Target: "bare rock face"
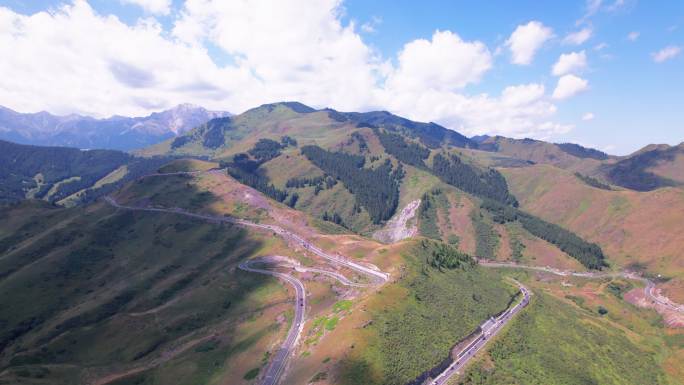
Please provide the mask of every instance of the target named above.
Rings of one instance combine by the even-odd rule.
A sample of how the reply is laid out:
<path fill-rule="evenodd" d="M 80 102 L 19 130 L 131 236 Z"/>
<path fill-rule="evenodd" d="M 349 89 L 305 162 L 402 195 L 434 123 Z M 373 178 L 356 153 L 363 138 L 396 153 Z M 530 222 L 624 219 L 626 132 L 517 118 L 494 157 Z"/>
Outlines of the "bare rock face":
<path fill-rule="evenodd" d="M 415 216 L 417 210 L 422 200 L 418 199 L 408 204 L 398 213 L 391 218 L 383 229 L 379 230 L 373 234 L 373 238 L 384 243 L 393 243 L 416 235 L 418 231 L 416 223 L 409 223 Z"/>

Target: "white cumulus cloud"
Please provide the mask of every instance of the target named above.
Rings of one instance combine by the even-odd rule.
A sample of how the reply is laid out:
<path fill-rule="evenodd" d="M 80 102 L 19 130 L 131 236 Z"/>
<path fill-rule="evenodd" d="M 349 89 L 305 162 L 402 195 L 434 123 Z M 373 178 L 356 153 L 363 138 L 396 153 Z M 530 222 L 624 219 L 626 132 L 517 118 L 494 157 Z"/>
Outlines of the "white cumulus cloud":
<path fill-rule="evenodd" d="M 147 12 L 152 14 L 167 15 L 170 13 L 171 6 L 172 0 L 119 0 L 123 3 L 138 5 L 142 8 Z"/>
<path fill-rule="evenodd" d="M 589 88 L 588 81 L 577 76 L 571 74 L 567 74 L 559 78 L 557 85 L 551 97 L 558 100 L 561 100 L 569 98 L 588 89 Z"/>
<path fill-rule="evenodd" d="M 660 50 L 651 54 L 653 60 L 657 63 L 661 63 L 677 56 L 681 53 L 681 47 L 677 46 L 668 46 Z"/>
<path fill-rule="evenodd" d="M 583 114 L 582 119 L 584 121 L 590 121 L 594 119 L 595 117 L 594 113 L 590 112 L 586 112 L 588 113 Z"/>
<path fill-rule="evenodd" d="M 388 79 L 388 87 L 394 90 L 418 90 L 422 89 L 455 90 L 462 88 L 469 83 L 473 83 L 479 81 L 482 75 L 491 68 L 492 64 L 491 54 L 485 45 L 479 41 L 465 42 L 457 35 L 448 31 L 437 31 L 432 35 L 432 40 L 418 39 L 406 44 L 398 56 L 399 67 Z"/>
<path fill-rule="evenodd" d="M 640 34 L 641 33 L 637 31 L 633 31 L 629 33 L 628 32 L 627 39 L 633 42 L 637 40 L 639 38 Z"/>
<path fill-rule="evenodd" d="M 584 50 L 580 52 L 573 52 L 566 54 L 561 54 L 557 62 L 553 65 L 552 70 L 552 74 L 556 76 L 561 76 L 570 73 L 576 73 L 581 70 L 585 68 L 587 64 L 586 54 Z"/>
<path fill-rule="evenodd" d="M 484 79 L 492 66 L 492 54 L 484 43 L 474 40 L 469 41 L 450 31 L 436 31 L 431 38 L 408 41 L 395 56 L 384 58 L 365 43 L 354 23 L 344 22 L 341 0 L 238 0 L 232 1 L 188 0 L 178 12 L 171 13 L 173 28 L 169 31 L 149 15 L 129 25 L 113 15 L 98 14 L 85 0 L 75 0 L 50 11 L 25 15 L 0 7 L 0 92 L 0 104 L 24 112 L 44 110 L 61 114 L 74 112 L 98 116 L 120 115 L 142 115 L 184 102 L 239 113 L 258 104 L 286 100 L 297 100 L 312 106 L 364 111 L 382 109 L 418 120 L 436 122 L 469 135 L 482 133 L 544 138 L 568 131 L 573 126 L 556 122 L 557 107 L 542 85 L 536 83 L 511 85 L 494 94 L 468 94 L 467 87 Z M 551 30 L 533 21 L 511 36 L 510 45 L 520 62 L 531 61 L 535 51 L 552 35 Z M 529 37 L 525 28 L 542 32 L 542 39 Z"/>
<path fill-rule="evenodd" d="M 380 63 L 376 62 L 373 51 L 364 43 L 353 24 L 343 25 L 340 19 L 340 2 L 336 0 L 290 0 L 284 1 L 256 0 L 252 1 L 240 0 L 232 1 L 188 0 L 183 8 L 181 17 L 175 24 L 173 32 L 176 37 L 195 46 L 208 41 L 234 57 L 238 68 L 253 75 L 253 90 L 239 105 L 246 108 L 264 100 L 275 101 L 290 99 L 316 105 L 334 105 L 339 108 L 352 109 L 371 103 L 372 90 L 376 82 L 376 71 L 382 71 Z"/>
<path fill-rule="evenodd" d="M 580 45 L 587 41 L 587 40 L 591 38 L 593 31 L 590 27 L 585 27 L 579 31 L 568 34 L 563 40 L 563 44 L 574 45 Z"/>
<path fill-rule="evenodd" d="M 543 98 L 545 91 L 545 87 L 540 84 L 531 83 L 529 84 L 514 86 L 510 86 L 504 89 L 500 98 L 503 105 L 512 106 L 519 106 L 528 105 L 540 100 Z"/>
<path fill-rule="evenodd" d="M 392 111 L 402 111 L 408 118 L 424 121 L 434 121 L 468 135 L 488 134 L 493 135 L 503 135 L 515 137 L 528 137 L 547 138 L 570 131 L 574 126 L 552 121 L 557 108 L 545 95 L 543 85 L 533 83 L 507 87 L 497 96 L 482 94 L 471 96 L 466 96 L 459 93 L 434 90 L 429 90 L 419 93 L 400 93 L 391 95 L 385 104 Z"/>
<path fill-rule="evenodd" d="M 128 25 L 113 17 L 100 16 L 84 1 L 76 1 L 71 5 L 63 6 L 49 13 L 42 12 L 27 16 L 15 13 L 5 7 L 0 10 L 0 55 L 0 70 L 5 76 L 0 77 L 0 104 L 24 111 L 48 110 L 54 113 L 76 112 L 100 116 L 115 114 L 138 114 L 166 107 L 185 101 L 217 108 L 221 107 L 216 98 L 218 90 L 240 87 L 245 76 L 238 69 L 217 67 L 204 49 L 196 49 L 165 38 L 161 26 L 152 19 L 140 19 L 136 25 Z"/>
<path fill-rule="evenodd" d="M 511 50 L 511 62 L 520 65 L 529 65 L 532 61 L 536 53 L 544 43 L 553 37 L 553 32 L 551 28 L 544 26 L 540 21 L 531 21 L 526 24 L 517 26 L 517 27 L 506 42 L 506 46 Z"/>

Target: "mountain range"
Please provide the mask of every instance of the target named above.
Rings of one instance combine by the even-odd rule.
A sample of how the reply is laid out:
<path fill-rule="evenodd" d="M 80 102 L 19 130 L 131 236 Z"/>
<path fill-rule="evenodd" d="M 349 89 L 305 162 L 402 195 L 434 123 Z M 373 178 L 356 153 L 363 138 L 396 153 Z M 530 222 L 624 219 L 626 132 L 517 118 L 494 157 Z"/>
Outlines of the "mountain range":
<path fill-rule="evenodd" d="M 463 346 L 471 345 L 481 323 L 519 301 L 519 283 L 534 292 L 529 304 L 466 368 L 457 382 L 468 385 L 522 383 L 683 384 L 682 312 L 675 306 L 657 305 L 649 297 L 684 302 L 684 146 L 651 145 L 622 158 L 575 144 L 491 136 L 468 137 L 434 123 L 415 122 L 385 111 L 351 112 L 312 108 L 295 101 L 261 105 L 238 115 L 211 118 L 189 129 L 132 152 L 23 145 L 0 140 L 0 334 L 0 382 L 33 384 L 56 383 L 112 384 L 199 383 L 255 384 L 284 353 L 278 349 L 282 341 L 295 341 L 280 384 L 421 384 L 441 371 Z M 258 273 L 261 268 L 299 279 L 306 294 L 294 301 L 285 283 Z M 298 319 L 292 305 L 306 310 L 298 338 L 286 338 L 287 331 Z M 390 278 L 380 286 L 358 271 L 372 271 Z M 627 279 L 636 271 L 651 281 Z M 536 270 L 519 270 L 521 264 Z"/>
<path fill-rule="evenodd" d="M 213 111 L 190 104 L 182 104 L 173 108 L 141 117 L 113 116 L 109 118 L 101 119 L 74 114 L 63 116 L 53 115 L 47 112 L 27 113 L 20 113 L 0 105 L 0 138 L 22 144 L 75 147 L 85 149 L 114 149 L 127 151 L 148 146 L 168 138 L 177 136 L 213 118 L 229 116 L 229 112 Z"/>
<path fill-rule="evenodd" d="M 297 102 L 285 102 L 264 105 L 247 111 L 239 115 L 211 120 L 184 134 L 139 151 L 145 154 L 165 154 L 220 157 L 234 153 L 235 149 L 241 149 L 240 144 L 265 135 L 292 132 L 295 138 L 301 130 L 305 138 L 320 133 L 328 133 L 324 128 L 334 129 L 349 126 L 362 128 L 383 127 L 410 137 L 430 149 L 446 146 L 462 149 L 493 167 L 510 167 L 535 164 L 549 164 L 618 186 L 640 191 L 648 191 L 667 186 L 678 186 L 684 184 L 684 176 L 680 171 L 684 166 L 684 142 L 676 146 L 662 145 L 648 145 L 632 154 L 625 156 L 614 156 L 598 150 L 571 143 L 552 143 L 528 138 L 516 139 L 499 136 L 478 136 L 471 138 L 432 122 L 428 123 L 415 122 L 384 111 L 364 112 L 339 112 L 328 108 L 317 110 Z M 333 130 L 339 133 L 345 130 Z"/>

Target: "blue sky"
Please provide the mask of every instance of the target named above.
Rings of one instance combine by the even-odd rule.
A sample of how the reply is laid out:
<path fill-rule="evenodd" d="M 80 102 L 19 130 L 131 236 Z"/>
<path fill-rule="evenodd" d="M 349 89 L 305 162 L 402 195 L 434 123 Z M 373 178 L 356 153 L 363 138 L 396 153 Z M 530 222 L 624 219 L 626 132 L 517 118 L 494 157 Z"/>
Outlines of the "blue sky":
<path fill-rule="evenodd" d="M 101 116 L 116 114 L 143 114 L 187 101 L 211 108 L 239 112 L 254 105 L 279 100 L 299 100 L 317 107 L 330 106 L 343 110 L 385 109 L 414 119 L 435 121 L 469 135 L 487 133 L 575 142 L 626 155 L 648 143 L 680 143 L 684 136 L 684 1 L 588 0 L 554 2 L 524 1 L 367 1 L 305 0 L 216 2 L 209 0 L 174 1 L 164 0 L 0 1 L 0 18 L 12 27 L 0 30 L 0 55 L 13 58 L 0 65 L 2 72 L 15 75 L 0 82 L 0 104 L 24 112 L 46 110 L 56 113 L 80 113 Z M 568 65 L 551 70 L 565 53 Z M 582 31 L 586 34 L 570 41 L 568 35 Z"/>
<path fill-rule="evenodd" d="M 650 55 L 664 46 L 684 44 L 684 1 L 628 1 L 623 8 L 612 12 L 600 11 L 589 19 L 594 33 L 585 46 L 588 54 L 589 68 L 586 78 L 590 80 L 591 90 L 562 104 L 558 114 L 568 121 L 576 121 L 577 127 L 566 135 L 559 136 L 557 140 L 577 141 L 624 153 L 640 147 L 645 143 L 679 143 L 684 141 L 684 60 L 680 57 L 661 64 L 654 63 Z M 552 27 L 560 37 L 577 29 L 576 22 L 586 14 L 586 1 L 557 1 L 552 3 L 536 1 L 496 1 L 492 2 L 472 1 L 371 1 L 356 0 L 344 3 L 351 17 L 371 21 L 373 16 L 382 18 L 376 32 L 367 36 L 368 42 L 389 54 L 400 49 L 404 41 L 419 37 L 428 38 L 435 29 L 446 29 L 456 31 L 464 38 L 482 40 L 492 47 L 500 44 L 516 26 L 531 20 L 538 20 Z M 553 45 L 542 50 L 533 64 L 526 67 L 516 67 L 500 63 L 475 89 L 493 93 L 507 84 L 527 81 L 551 81 L 549 70 L 560 54 L 570 51 L 572 47 Z M 586 111 L 592 111 L 596 116 L 591 122 L 577 122 L 577 118 Z M 639 32 L 638 38 L 633 42 L 626 37 L 632 32 Z M 604 42 L 607 47 L 596 53 L 593 48 Z"/>

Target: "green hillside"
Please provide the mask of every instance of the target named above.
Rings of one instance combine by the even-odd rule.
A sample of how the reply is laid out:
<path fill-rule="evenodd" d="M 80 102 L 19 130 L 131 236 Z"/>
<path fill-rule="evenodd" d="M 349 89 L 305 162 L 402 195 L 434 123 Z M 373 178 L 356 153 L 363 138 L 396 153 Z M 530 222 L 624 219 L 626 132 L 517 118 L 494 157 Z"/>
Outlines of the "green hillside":
<path fill-rule="evenodd" d="M 589 314 L 546 294 L 540 294 L 523 314 L 511 324 L 506 335 L 494 342 L 488 352 L 490 362 L 475 364 L 457 384 L 464 385 L 480 385 L 517 383 L 535 385 L 576 384 L 654 384 L 664 384 L 668 383 L 653 356 L 647 349 L 640 348 L 621 331 L 593 319 L 601 316 Z"/>
<path fill-rule="evenodd" d="M 343 113 L 332 110 L 315 110 L 298 103 L 278 103 L 261 106 L 234 117 L 216 119 L 168 143 L 168 154 L 210 155 L 222 160 L 221 164 L 232 177 L 291 207 L 365 235 L 370 235 L 402 209 L 399 203 L 407 204 L 407 193 L 419 198 L 436 186 L 432 183 L 406 188 L 407 175 L 431 175 L 447 185 L 473 196 L 478 201 L 497 202 L 517 213 L 518 201 L 509 190 L 505 179 L 501 173 L 468 149 L 483 146 L 439 125 L 414 122 L 383 112 L 359 113 Z M 528 231 L 560 248 L 589 268 L 600 268 L 605 265 L 603 251 L 566 230 L 528 214 L 505 220 L 519 220 Z M 599 153 L 585 148 L 566 144 L 554 147 L 569 157 L 586 157 L 596 161 Z M 493 232 L 483 232 L 486 222 L 479 221 L 478 245 L 495 244 Z M 430 218 L 420 221 L 423 235 L 449 242 L 448 234 L 441 235 L 434 229 L 428 234 Z M 496 250 L 479 248 L 475 251 L 491 258 Z M 437 219 L 435 210 L 432 216 L 433 223 Z"/>
<path fill-rule="evenodd" d="M 135 157 L 123 152 L 114 150 L 80 150 L 75 148 L 31 146 L 0 141 L 0 200 L 0 204 L 14 202 L 25 199 L 42 199 L 49 202 L 67 202 L 71 204 L 90 201 L 120 186 L 124 182 L 152 172 L 171 159 L 167 157 L 147 158 Z"/>
<path fill-rule="evenodd" d="M 283 331 L 282 325 L 273 324 L 265 318 L 284 297 L 282 285 L 258 275 L 238 274 L 235 268 L 238 262 L 266 247 L 263 240 L 235 227 L 215 225 L 174 215 L 120 211 L 100 203 L 71 209 L 57 208 L 36 202 L 28 202 L 4 208 L 0 213 L 0 245 L 3 257 L 0 262 L 0 383 L 42 383 L 40 378 L 49 378 L 51 383 L 84 383 L 133 370 L 140 371 L 135 383 L 154 383 L 198 384 L 220 375 L 231 362 L 249 357 L 261 357 L 264 352 L 262 346 Z"/>
<path fill-rule="evenodd" d="M 401 280 L 385 288 L 367 304 L 373 324 L 359 332 L 359 337 L 365 341 L 364 345 L 342 361 L 341 384 L 386 384 L 399 385 L 408 383 L 438 364 L 447 357 L 452 346 L 475 330 L 482 320 L 504 310 L 517 292 L 514 286 L 506 284 L 500 277 L 485 269 L 475 266 L 467 259 L 463 262 L 451 265 L 436 262 L 448 251 L 438 248 L 432 241 L 416 242 L 402 253 L 402 263 L 405 270 Z"/>
<path fill-rule="evenodd" d="M 0 383 L 179 384 L 253 384 L 284 335 L 292 316 L 291 293 L 277 280 L 237 271 L 238 263 L 254 256 L 283 255 L 309 267 L 331 268 L 296 242 L 285 243 L 275 230 L 261 233 L 216 221 L 203 221 L 176 214 L 116 209 L 96 198 L 108 193 L 125 205 L 245 218 L 258 223 L 275 224 L 304 237 L 325 250 L 376 265 L 392 277 L 382 287 L 344 287 L 316 273 L 295 273 L 306 283 L 308 308 L 303 340 L 283 381 L 289 385 L 327 380 L 336 384 L 406 384 L 421 378 L 449 355 L 449 349 L 488 317 L 508 307 L 518 291 L 506 278 L 514 274 L 532 288 L 537 297 L 492 345 L 487 356 L 461 379 L 464 384 L 535 383 L 664 383 L 677 376 L 670 367 L 684 351 L 654 348 L 663 338 L 663 322 L 654 311 L 639 309 L 617 297 L 604 301 L 607 282 L 585 283 L 498 271 L 476 265 L 473 257 L 577 270 L 610 269 L 625 261 L 614 256 L 616 237 L 588 232 L 593 227 L 570 220 L 568 210 L 585 210 L 588 204 L 568 207 L 562 193 L 569 188 L 611 201 L 608 209 L 622 211 L 644 193 L 621 189 L 608 170 L 634 169 L 638 154 L 621 160 L 582 146 L 500 138 L 469 139 L 436 124 L 415 122 L 384 112 L 352 113 L 315 109 L 293 102 L 263 105 L 236 116 L 214 119 L 181 136 L 141 151 L 137 156 L 118 152 L 19 146 L 4 142 L 2 185 L 5 202 L 0 213 Z M 674 149 L 638 170 L 662 177 L 675 175 L 679 159 Z M 376 241 L 373 236 L 391 225 L 410 239 Z M 568 303 L 571 299 L 582 308 L 584 301 L 611 313 L 595 315 L 588 304 L 581 310 Z M 630 199 L 620 207 L 611 197 L 624 195 Z M 537 179 L 545 169 L 549 174 L 545 184 Z M 563 348 L 546 342 L 551 340 L 563 341 Z M 668 194 L 680 192 L 677 187 L 669 187 Z"/>

